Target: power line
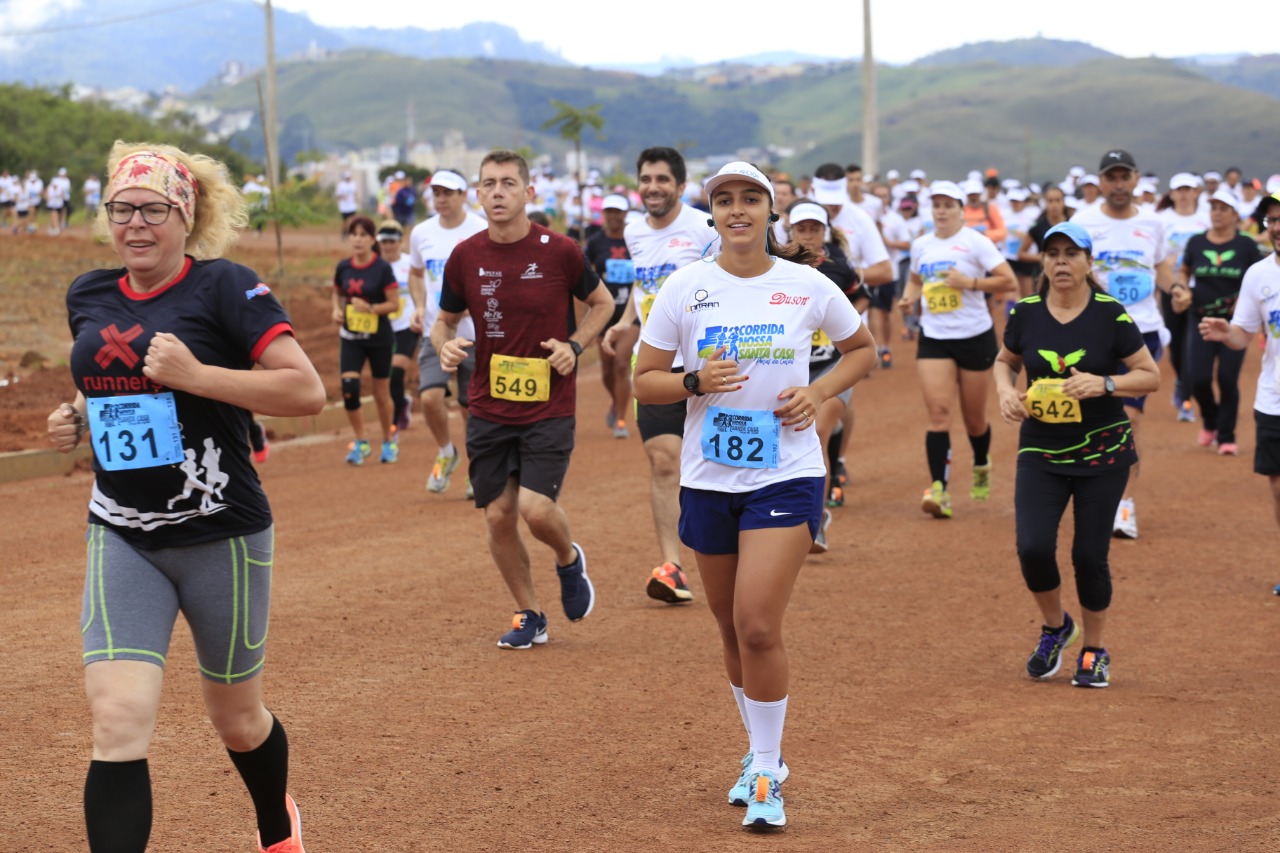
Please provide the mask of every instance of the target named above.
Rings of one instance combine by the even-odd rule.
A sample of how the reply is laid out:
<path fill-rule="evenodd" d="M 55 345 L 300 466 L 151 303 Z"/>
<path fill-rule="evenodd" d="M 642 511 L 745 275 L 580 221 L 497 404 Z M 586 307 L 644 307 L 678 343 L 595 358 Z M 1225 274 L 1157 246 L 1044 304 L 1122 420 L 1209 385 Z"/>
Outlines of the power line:
<path fill-rule="evenodd" d="M 129 22 L 159 16 L 200 6 L 212 4 L 218 0 L 193 0 L 189 2 L 169 7 L 136 14 L 98 21 L 93 21 L 82 23 L 40 27 L 24 30 L 0 31 L 0 37 L 9 38 L 49 34 L 94 28 Z"/>

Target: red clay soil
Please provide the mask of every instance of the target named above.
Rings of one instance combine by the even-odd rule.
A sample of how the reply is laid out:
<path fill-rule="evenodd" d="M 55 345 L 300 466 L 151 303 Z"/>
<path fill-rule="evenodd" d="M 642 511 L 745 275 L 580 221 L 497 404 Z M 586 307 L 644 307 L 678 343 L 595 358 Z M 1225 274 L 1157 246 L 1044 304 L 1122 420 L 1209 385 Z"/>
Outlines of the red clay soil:
<path fill-rule="evenodd" d="M 783 749 L 793 773 L 785 788 L 789 827 L 772 838 L 745 834 L 725 797 L 747 744 L 721 665 L 718 637 L 690 559 L 696 602 L 678 609 L 649 600 L 642 589 L 657 555 L 651 530 L 646 462 L 638 439 L 617 442 L 605 428 L 598 368 L 586 368 L 580 381 L 578 444 L 562 499 L 598 590 L 597 608 L 583 623 L 568 624 L 559 610 L 551 555 L 529 540 L 551 642 L 524 653 L 496 649 L 513 607 L 486 548 L 482 515 L 462 499 L 461 473 L 443 496 L 423 491 L 434 449 L 420 420 L 405 436 L 399 465 L 344 465 L 345 435 L 277 443 L 261 471 L 277 520 L 277 570 L 266 684 L 270 706 L 288 728 L 293 762 L 290 787 L 302 812 L 308 851 L 813 851 L 1280 850 L 1276 716 L 1280 687 L 1272 669 L 1280 606 L 1275 524 L 1265 480 L 1251 473 L 1256 349 L 1247 360 L 1239 458 L 1221 458 L 1194 443 L 1198 426 L 1175 423 L 1166 389 L 1153 396 L 1142 436 L 1141 539 L 1112 547 L 1115 598 L 1108 626 L 1114 684 L 1107 690 L 1072 689 L 1067 671 L 1046 683 L 1031 682 L 1023 668 L 1040 626 L 1014 557 L 1012 501 L 1015 429 L 995 423 L 993 499 L 974 505 L 965 494 L 970 455 L 957 426 L 955 519 L 940 522 L 921 514 L 925 422 L 909 345 L 897 342 L 894 366 L 859 386 L 850 501 L 835 512 L 830 553 L 809 559 L 787 613 L 793 687 Z M 0 565 L 3 623 L 0 777 L 5 791 L 0 851 L 85 850 L 80 802 L 91 728 L 82 695 L 78 633 L 88 472 L 68 476 L 0 486 L 6 560 Z M 152 850 L 229 853 L 255 849 L 251 803 L 203 714 L 189 636 L 179 624 L 151 764 L 156 799 Z M 20 421 L 17 399 L 40 429 L 52 399 L 3 396 L 5 427 Z M 312 353 L 333 382 L 336 364 L 316 347 Z M 1059 558 L 1069 566 L 1068 519 Z M 320 314 L 314 340 L 332 337 Z M 300 329 L 315 318 L 293 306 Z"/>

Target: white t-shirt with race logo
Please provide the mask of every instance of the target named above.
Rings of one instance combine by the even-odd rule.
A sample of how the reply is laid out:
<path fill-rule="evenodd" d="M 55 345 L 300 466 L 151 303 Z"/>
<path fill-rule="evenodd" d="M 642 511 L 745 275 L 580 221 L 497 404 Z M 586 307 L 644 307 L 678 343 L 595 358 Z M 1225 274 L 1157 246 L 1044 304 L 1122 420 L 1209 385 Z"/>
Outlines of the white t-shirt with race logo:
<path fill-rule="evenodd" d="M 1231 323 L 1252 334 L 1263 329 L 1266 339 L 1254 405 L 1255 410 L 1270 415 L 1280 416 L 1280 265 L 1275 254 L 1262 259 L 1249 268 L 1242 279 L 1241 288 Z"/>
<path fill-rule="evenodd" d="M 993 322 L 982 290 L 948 288 L 944 283 L 948 270 L 955 269 L 967 276 L 982 278 L 1006 262 L 1000 251 L 990 239 L 966 225 L 949 238 L 941 238 L 934 232 L 923 235 L 912 242 L 910 270 L 921 277 L 923 288 L 918 309 L 923 333 L 929 337 L 940 340 L 957 340 L 968 339 L 984 333 L 993 327 Z"/>
<path fill-rule="evenodd" d="M 1101 205 L 1079 211 L 1069 220 L 1088 230 L 1093 243 L 1094 272 L 1107 292 L 1121 302 L 1142 333 L 1159 332 L 1164 339 L 1167 335 L 1156 295 L 1156 267 L 1171 254 L 1160 215 L 1139 213 L 1127 219 L 1115 219 L 1107 215 Z"/>
<path fill-rule="evenodd" d="M 479 232 L 486 230 L 488 226 L 484 219 L 467 211 L 462 222 L 456 228 L 445 228 L 437 215 L 415 226 L 410 233 L 410 264 L 413 269 L 423 270 L 426 298 L 424 306 L 424 334 L 428 334 L 439 313 L 443 272 L 450 255 L 457 244 Z M 463 315 L 458 327 L 458 336 L 474 340 L 475 336 L 474 322 L 469 313 Z"/>
<path fill-rule="evenodd" d="M 718 252 L 720 242 L 718 233 L 707 222 L 710 214 L 687 205 L 682 205 L 681 209 L 670 225 L 658 230 L 653 229 L 645 217 L 626 224 L 624 239 L 635 269 L 635 283 L 630 293 L 643 329 L 656 298 L 670 276 L 678 270 L 704 257 Z M 674 365 L 677 369 L 683 365 L 678 354 Z M 639 340 L 635 350 L 638 354 Z"/>
<path fill-rule="evenodd" d="M 884 240 L 888 241 L 909 243 L 918 235 L 913 234 L 906 220 L 897 211 L 887 210 L 882 215 L 880 220 Z M 898 265 L 902 259 L 909 256 L 909 250 L 893 249 L 888 249 L 893 267 L 893 273 L 896 278 L 898 271 Z"/>
<path fill-rule="evenodd" d="M 844 233 L 849 244 L 848 260 L 851 266 L 860 271 L 889 259 L 889 254 L 873 219 L 859 206 L 851 202 L 844 205 L 832 222 L 833 226 L 839 228 Z"/>
<path fill-rule="evenodd" d="M 1018 232 L 1025 235 L 1038 219 L 1040 213 L 1039 209 L 1027 204 L 1021 211 L 1013 211 L 1011 207 L 1005 218 L 1008 233 L 1001 248 L 1005 258 L 1009 260 L 1016 260 L 1018 254 L 1023 245 L 1024 239 Z"/>
<path fill-rule="evenodd" d="M 335 189 L 335 196 L 340 214 L 355 213 L 358 209 L 358 189 L 354 180 L 344 179 L 338 182 Z"/>
<path fill-rule="evenodd" d="M 56 176 L 50 180 L 46 190 L 46 201 L 49 208 L 54 209 L 61 209 L 70 198 L 71 192 L 70 180 L 64 176 Z"/>
<path fill-rule="evenodd" d="M 787 387 L 808 385 L 812 334 L 820 329 L 833 340 L 845 340 L 857 331 L 862 322 L 846 296 L 825 276 L 814 269 L 777 258 L 767 273 L 749 280 L 732 276 L 710 258 L 673 272 L 659 294 L 642 333 L 642 341 L 660 350 L 675 352 L 690 370 L 699 370 L 718 347 L 726 346 L 726 356 L 737 359 L 740 373 L 751 378 L 737 391 L 689 398 L 681 462 L 681 486 L 738 494 L 792 479 L 826 475 L 816 430 L 782 426 L 772 412 L 781 405 L 777 395 Z"/>
<path fill-rule="evenodd" d="M 399 258 L 394 262 L 389 262 L 399 286 L 398 292 L 400 306 L 390 318 L 393 332 L 400 332 L 408 329 L 415 309 L 415 304 L 408 285 L 411 264 L 409 255 L 402 252 Z"/>
<path fill-rule="evenodd" d="M 1174 259 L 1175 266 L 1181 266 L 1186 246 L 1192 236 L 1209 230 L 1211 226 L 1208 211 L 1199 209 L 1190 215 L 1180 215 L 1172 207 L 1159 213 L 1164 222 L 1165 228 L 1165 238 L 1169 245 L 1169 256 Z"/>

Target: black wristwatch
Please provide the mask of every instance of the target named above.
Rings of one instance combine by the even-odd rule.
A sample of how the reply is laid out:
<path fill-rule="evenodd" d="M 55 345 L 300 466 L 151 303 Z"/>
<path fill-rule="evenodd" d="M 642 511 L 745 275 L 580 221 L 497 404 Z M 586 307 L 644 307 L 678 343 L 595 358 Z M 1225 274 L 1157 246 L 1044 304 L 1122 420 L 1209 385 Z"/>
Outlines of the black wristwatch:
<path fill-rule="evenodd" d="M 575 354 L 575 358 L 579 358 L 583 350 L 582 345 L 574 340 L 570 339 L 567 342 Z"/>
<path fill-rule="evenodd" d="M 1116 389 L 1115 382 L 1111 376 L 1104 376 L 1104 390 L 1106 395 L 1113 395 Z"/>
<path fill-rule="evenodd" d="M 697 371 L 693 371 L 684 373 L 683 382 L 685 389 L 695 396 L 701 397 L 705 394 L 699 390 L 700 384 L 700 380 Z"/>

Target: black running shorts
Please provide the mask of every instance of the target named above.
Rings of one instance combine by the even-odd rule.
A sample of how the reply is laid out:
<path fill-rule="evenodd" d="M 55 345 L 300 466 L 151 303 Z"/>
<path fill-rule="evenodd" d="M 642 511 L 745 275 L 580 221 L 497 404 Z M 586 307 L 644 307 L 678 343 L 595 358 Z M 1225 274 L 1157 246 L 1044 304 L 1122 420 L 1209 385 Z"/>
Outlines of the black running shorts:
<path fill-rule="evenodd" d="M 547 419 L 528 424 L 513 425 L 496 423 L 473 415 L 467 421 L 466 442 L 470 476 L 476 506 L 482 508 L 498 498 L 505 489 L 510 478 L 515 477 L 521 486 L 556 501 L 566 475 L 575 439 L 575 417 L 571 416 Z"/>
<path fill-rule="evenodd" d="M 983 333 L 967 339 L 940 339 L 930 338 L 921 331 L 918 344 L 917 359 L 952 359 L 960 369 L 972 371 L 985 371 L 991 369 L 999 349 L 996 339 L 994 327 Z"/>

